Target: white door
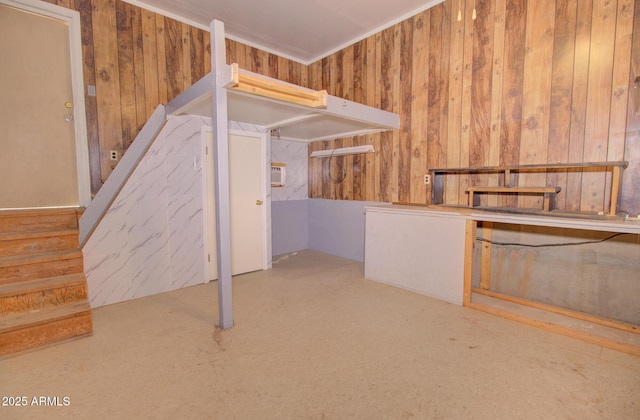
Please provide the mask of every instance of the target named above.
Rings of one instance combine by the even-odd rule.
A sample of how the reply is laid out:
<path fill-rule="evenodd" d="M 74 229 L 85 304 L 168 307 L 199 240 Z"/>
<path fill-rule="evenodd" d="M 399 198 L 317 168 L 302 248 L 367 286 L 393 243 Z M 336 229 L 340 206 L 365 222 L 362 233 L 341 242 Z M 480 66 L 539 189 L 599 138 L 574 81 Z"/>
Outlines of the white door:
<path fill-rule="evenodd" d="M 265 230 L 265 176 L 264 165 L 263 136 L 229 134 L 229 157 L 231 256 L 232 275 L 240 274 L 263 269 L 265 258 L 264 234 Z M 209 243 L 210 256 L 209 266 L 210 280 L 217 278 L 216 244 L 215 225 L 215 196 L 213 172 L 214 168 L 212 152 L 213 148 L 213 133 L 208 131 L 207 136 L 207 172 Z"/>
<path fill-rule="evenodd" d="M 77 76 L 77 64 L 71 62 L 77 60 L 79 39 L 79 19 L 77 12 L 40 2 L 1 0 L 0 5 L 0 91 L 0 127 L 2 131 L 0 138 L 0 208 L 12 208 L 86 205 L 89 192 L 86 136 L 84 104 L 81 91 L 82 84 L 75 88 L 81 92 L 74 93 L 74 85 L 82 78 Z"/>

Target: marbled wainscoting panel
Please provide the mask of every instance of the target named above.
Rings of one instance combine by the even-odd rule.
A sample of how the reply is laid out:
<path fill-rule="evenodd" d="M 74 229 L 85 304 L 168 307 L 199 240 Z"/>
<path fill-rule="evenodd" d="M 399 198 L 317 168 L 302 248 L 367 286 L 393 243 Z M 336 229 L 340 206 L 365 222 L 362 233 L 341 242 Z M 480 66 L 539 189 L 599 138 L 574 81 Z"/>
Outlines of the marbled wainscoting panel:
<path fill-rule="evenodd" d="M 171 290 L 205 281 L 204 270 L 205 265 L 203 235 L 204 228 L 203 211 L 202 140 L 201 131 L 202 125 L 211 125 L 206 119 L 187 116 L 171 117 L 127 182 L 83 249 L 91 306 L 96 307 Z"/>
<path fill-rule="evenodd" d="M 131 256 L 128 262 L 130 266 L 133 294 L 132 299 L 152 295 L 166 291 L 170 282 L 168 230 L 169 221 L 167 211 L 168 196 L 165 162 L 167 155 L 166 125 L 135 170 L 136 183 L 140 186 L 129 196 L 128 204 L 134 204 L 130 209 L 129 214 L 132 224 L 130 231 L 129 250 Z"/>
<path fill-rule="evenodd" d="M 272 188 L 272 201 L 299 200 L 303 200 L 308 198 L 308 143 L 281 140 L 272 138 L 271 143 L 271 161 L 286 164 L 286 171 L 285 186 L 278 188 Z"/>
<path fill-rule="evenodd" d="M 205 204 L 204 185 L 204 166 L 202 126 L 209 125 L 209 119 L 170 117 L 165 130 L 168 138 L 166 163 L 168 196 L 168 215 L 170 222 L 168 228 L 170 251 L 171 290 L 202 283 L 205 276 L 205 252 L 204 231 L 205 227 L 204 212 Z"/>

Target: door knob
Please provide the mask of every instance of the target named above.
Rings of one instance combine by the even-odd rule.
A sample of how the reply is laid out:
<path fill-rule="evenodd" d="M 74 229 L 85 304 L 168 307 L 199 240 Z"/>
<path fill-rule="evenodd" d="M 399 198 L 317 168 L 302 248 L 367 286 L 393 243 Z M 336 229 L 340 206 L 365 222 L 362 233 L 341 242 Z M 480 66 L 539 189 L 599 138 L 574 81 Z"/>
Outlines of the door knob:
<path fill-rule="evenodd" d="M 261 205 L 263 204 L 263 201 L 258 199 L 257 201 L 256 199 L 256 205 L 260 206 Z"/>
<path fill-rule="evenodd" d="M 73 107 L 72 103 L 70 102 L 65 102 L 65 105 L 64 103 L 65 108 L 70 109 Z"/>
<path fill-rule="evenodd" d="M 66 115 L 65 117 L 65 121 L 69 122 L 73 121 L 73 116 L 71 115 Z"/>

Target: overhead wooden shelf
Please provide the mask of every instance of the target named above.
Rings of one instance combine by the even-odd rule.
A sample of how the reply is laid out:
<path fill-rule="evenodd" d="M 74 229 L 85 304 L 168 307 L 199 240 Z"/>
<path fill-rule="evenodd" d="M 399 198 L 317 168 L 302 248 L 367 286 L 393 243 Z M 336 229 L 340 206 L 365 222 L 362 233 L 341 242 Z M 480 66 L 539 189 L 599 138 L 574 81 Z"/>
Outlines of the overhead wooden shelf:
<path fill-rule="evenodd" d="M 333 96 L 324 91 L 316 91 L 243 70 L 234 65 L 227 66 L 226 77 L 217 83 L 227 88 L 227 110 L 228 120 L 257 125 L 273 131 L 274 136 L 284 140 L 308 142 L 356 136 L 399 128 L 399 115 Z M 211 91 L 215 81 L 213 75 L 209 73 L 167 105 L 167 115 L 194 115 L 210 117 L 213 111 Z"/>

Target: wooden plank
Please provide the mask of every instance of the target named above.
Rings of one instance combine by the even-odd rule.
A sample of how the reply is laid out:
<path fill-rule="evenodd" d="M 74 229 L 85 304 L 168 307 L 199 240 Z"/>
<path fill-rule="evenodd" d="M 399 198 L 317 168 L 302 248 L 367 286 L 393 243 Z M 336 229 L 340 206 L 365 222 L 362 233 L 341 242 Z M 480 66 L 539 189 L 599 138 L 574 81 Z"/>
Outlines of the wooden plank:
<path fill-rule="evenodd" d="M 354 82 L 354 46 L 349 46 L 343 50 L 342 63 L 342 93 L 341 97 L 348 100 L 353 100 L 354 94 L 353 90 Z M 355 168 L 353 155 L 344 156 L 343 164 L 343 168 L 346 172 L 346 176 L 342 184 L 342 200 L 354 200 L 354 174 Z M 343 138 L 343 147 L 349 147 L 355 144 L 353 137 Z"/>
<path fill-rule="evenodd" d="M 171 100 L 180 94 L 183 90 L 184 71 L 183 70 L 182 27 L 181 23 L 173 19 L 164 18 L 164 31 L 166 66 L 159 62 L 159 66 L 166 69 L 167 100 Z"/>
<path fill-rule="evenodd" d="M 549 312 L 559 314 L 573 318 L 582 320 L 613 328 L 631 333 L 640 334 L 640 329 L 636 326 L 622 323 L 603 318 L 598 317 L 584 313 L 533 301 L 512 296 L 487 290 L 476 289 L 472 289 L 472 292 L 515 303 L 543 310 Z"/>
<path fill-rule="evenodd" d="M 589 47 L 591 40 L 592 2 L 578 2 L 576 30 L 576 39 L 574 55 L 571 124 L 568 161 L 575 162 L 583 160 L 584 141 L 586 120 L 587 89 L 589 73 Z M 580 211 L 582 180 L 582 172 L 569 171 L 567 175 L 566 199 L 565 204 L 566 210 L 573 211 Z"/>
<path fill-rule="evenodd" d="M 622 184 L 620 194 L 620 211 L 630 214 L 640 214 L 640 195 L 637 187 L 640 183 L 640 142 L 640 114 L 638 111 L 640 108 L 640 83 L 636 82 L 637 76 L 640 75 L 640 5 L 634 4 L 634 14 L 632 50 L 631 59 L 631 76 L 629 82 L 629 87 L 630 93 L 628 101 L 625 143 L 625 158 L 633 162 L 628 169 L 624 171 L 622 178 Z"/>
<path fill-rule="evenodd" d="M 425 203 L 430 202 L 429 188 L 424 183 L 423 175 L 427 173 L 428 166 L 427 161 L 427 122 L 425 117 L 428 107 L 428 97 L 429 65 L 430 17 L 430 11 L 426 10 L 414 17 L 413 39 L 411 88 L 414 96 L 409 113 L 416 117 L 411 119 L 410 145 L 411 149 L 411 167 L 410 194 L 409 201 L 415 203 Z"/>
<path fill-rule="evenodd" d="M 429 20 L 428 28 L 427 61 L 426 71 L 428 75 L 427 88 L 423 93 L 425 101 L 424 116 L 418 118 L 424 120 L 426 131 L 424 139 L 425 144 L 426 162 L 425 169 L 437 166 L 438 157 L 445 153 L 441 150 L 446 147 L 441 138 L 441 106 L 446 94 L 442 89 L 443 81 L 448 78 L 448 74 L 442 74 L 441 62 L 444 51 L 448 46 L 443 44 L 441 35 L 444 31 L 443 6 L 438 6 L 430 9 L 428 16 Z M 423 173 L 417 172 L 424 188 Z"/>
<path fill-rule="evenodd" d="M 462 78 L 462 97 L 461 132 L 459 152 L 460 156 L 459 162 L 460 166 L 470 166 L 471 131 L 472 87 L 474 62 L 473 64 L 474 26 L 475 21 L 468 18 L 473 14 L 474 4 L 468 0 L 465 5 L 463 20 L 465 28 L 464 33 L 463 67 Z M 460 178 L 458 197 L 452 197 L 450 203 L 456 204 L 465 202 L 465 188 L 469 186 L 469 177 L 463 174 Z"/>
<path fill-rule="evenodd" d="M 449 139 L 449 130 L 448 123 L 449 103 L 447 95 L 449 90 L 449 78 L 448 78 L 450 63 L 450 49 L 451 41 L 449 28 L 451 24 L 451 10 L 444 4 L 437 5 L 442 9 L 442 14 L 440 36 L 442 44 L 440 56 L 440 73 L 442 78 L 442 82 L 440 86 L 440 119 L 439 126 L 440 128 L 438 153 L 427 156 L 429 166 L 441 166 L 446 164 L 446 152 Z"/>
<path fill-rule="evenodd" d="M 450 63 L 448 76 L 449 82 L 448 100 L 449 105 L 448 112 L 448 139 L 446 151 L 446 166 L 453 167 L 461 166 L 460 156 L 461 152 L 462 132 L 462 105 L 464 54 L 463 55 L 465 38 L 464 36 L 465 24 L 454 19 L 451 19 L 450 32 Z M 459 192 L 459 181 L 457 177 L 449 177 L 443 187 L 443 200 L 454 204 L 458 204 Z M 452 15 L 457 15 L 458 9 L 458 5 L 453 2 L 449 2 Z M 431 203 L 434 197 L 431 197 L 431 201 L 427 201 Z"/>
<path fill-rule="evenodd" d="M 411 201 L 411 183 L 412 161 L 411 135 L 413 91 L 412 92 L 413 62 L 413 19 L 406 19 L 400 25 L 400 85 L 399 96 L 400 106 L 399 110 L 400 120 L 400 126 L 398 152 L 398 194 L 397 198 L 401 201 Z"/>
<path fill-rule="evenodd" d="M 156 15 L 156 40 L 157 56 L 158 60 L 157 64 L 158 78 L 158 93 L 159 103 L 164 105 L 175 96 L 171 87 L 169 80 L 172 76 L 168 74 L 169 69 L 175 71 L 174 66 L 176 66 L 175 59 L 175 50 L 170 47 L 167 43 L 167 37 L 171 34 L 167 34 L 167 22 L 175 23 L 176 21 L 160 15 Z"/>
<path fill-rule="evenodd" d="M 288 81 L 289 81 L 289 67 L 286 59 L 281 57 L 277 57 L 277 64 L 276 62 L 277 68 L 277 76 L 276 76 L 279 80 Z"/>
<path fill-rule="evenodd" d="M 96 194 L 102 185 L 101 173 L 100 144 L 97 111 L 97 98 L 94 96 L 89 96 L 86 88 L 85 91 L 85 107 L 87 126 L 87 136 L 89 155 L 89 160 L 91 187 L 92 194 Z M 93 44 L 92 17 L 92 7 L 91 2 L 85 2 L 78 3 L 78 10 L 80 15 L 81 29 L 81 37 L 83 64 L 83 77 L 85 86 L 96 86 L 96 81 L 95 64 Z"/>
<path fill-rule="evenodd" d="M 202 78 L 206 75 L 204 68 L 204 39 L 205 35 L 204 31 L 198 28 L 191 27 L 190 37 L 191 73 L 191 83 L 194 83 Z"/>
<path fill-rule="evenodd" d="M 374 149 L 378 151 L 375 155 L 374 169 L 376 182 L 374 183 L 375 195 L 375 201 L 384 201 L 382 184 L 383 182 L 382 172 L 383 164 L 383 144 L 387 142 L 385 140 L 383 143 L 384 133 L 377 133 L 374 138 Z M 382 97 L 382 68 L 383 59 L 382 50 L 383 39 L 382 41 L 382 32 L 378 32 L 375 36 L 375 76 L 374 87 L 375 91 L 374 98 L 374 107 L 381 109 Z"/>
<path fill-rule="evenodd" d="M 615 35 L 613 73 L 611 106 L 607 150 L 607 160 L 616 160 L 623 159 L 625 151 L 626 123 L 629 91 L 631 52 L 633 37 L 634 0 L 618 0 L 617 17 Z M 609 210 L 610 215 L 616 215 L 619 186 L 619 177 L 616 181 L 616 171 L 620 169 L 615 167 L 613 173 L 607 173 L 605 183 L 604 207 Z M 605 187 L 609 185 L 613 187 L 610 189 Z"/>
<path fill-rule="evenodd" d="M 145 90 L 144 53 L 143 48 L 142 15 L 141 9 L 136 7 L 131 7 L 132 17 L 133 48 L 134 70 L 134 81 L 136 113 L 136 127 L 135 134 L 136 136 L 147 121 Z"/>
<path fill-rule="evenodd" d="M 571 123 L 571 105 L 574 68 L 574 60 L 568 60 L 567 57 L 573 57 L 575 50 L 576 29 L 577 21 L 577 0 L 564 0 L 556 3 L 556 20 L 554 34 L 551 99 L 547 161 L 551 163 L 556 162 L 569 162 L 569 146 Z M 558 185 L 566 189 L 568 175 L 564 172 L 552 172 L 547 175 L 547 184 L 552 185 Z M 561 209 L 565 209 L 566 194 L 563 190 L 556 198 L 557 206 Z"/>
<path fill-rule="evenodd" d="M 181 23 L 181 33 L 182 55 L 182 77 L 183 75 L 182 84 L 182 88 L 180 93 L 192 85 L 193 82 L 197 80 L 192 81 L 191 77 L 192 73 L 191 50 L 191 41 L 190 26 L 184 23 Z"/>
<path fill-rule="evenodd" d="M 211 40 L 209 32 L 204 32 L 203 39 L 203 53 L 204 71 L 204 75 L 205 75 L 211 72 Z M 241 68 L 243 67 L 238 63 Z"/>
<path fill-rule="evenodd" d="M 490 290 L 491 271 L 492 251 L 492 242 L 493 222 L 481 222 L 481 237 L 482 241 L 481 248 L 481 259 L 480 284 L 480 288 L 484 290 Z"/>
<path fill-rule="evenodd" d="M 464 271 L 463 300 L 463 306 L 470 306 L 471 302 L 471 295 L 473 271 L 473 252 L 477 234 L 477 221 L 469 219 L 465 223 L 465 240 L 464 263 Z"/>
<path fill-rule="evenodd" d="M 506 193 L 548 193 L 556 193 L 560 192 L 560 187 L 539 187 L 529 186 L 507 187 L 473 186 L 475 187 L 468 187 L 465 191 L 472 192 L 483 192 Z"/>
<path fill-rule="evenodd" d="M 367 50 L 366 45 L 366 40 L 361 40 L 353 45 L 353 87 L 352 85 L 353 99 L 356 103 L 366 104 L 366 94 L 364 86 L 366 86 L 366 70 L 365 66 Z M 366 200 L 366 189 L 367 159 L 365 155 L 353 155 L 353 200 L 361 201 Z M 354 138 L 354 145 L 359 146 L 368 144 L 365 136 L 359 136 Z"/>
<path fill-rule="evenodd" d="M 502 119 L 501 129 L 500 160 L 500 165 L 513 165 L 519 163 L 520 149 L 522 112 L 522 99 L 526 30 L 526 0 L 511 0 L 506 4 L 505 17 L 504 70 L 503 76 Z M 508 207 L 515 207 L 517 202 L 515 197 L 505 197 L 498 201 L 501 206 Z"/>
<path fill-rule="evenodd" d="M 401 25 L 396 23 L 393 27 L 392 59 L 391 63 L 392 67 L 390 74 L 392 82 L 391 89 L 392 89 L 391 106 L 390 110 L 397 114 L 401 114 L 400 104 L 401 100 L 400 95 L 400 80 L 401 58 Z M 390 195 L 389 201 L 397 201 L 399 194 L 399 182 L 400 174 L 399 161 L 398 157 L 400 153 L 400 130 L 393 130 L 387 133 L 391 136 L 392 142 L 391 160 Z"/>
<path fill-rule="evenodd" d="M 133 38 L 131 5 L 118 0 L 116 3 L 116 15 L 118 47 L 118 61 L 120 80 L 120 96 L 122 127 L 122 149 L 118 151 L 120 155 L 127 149 L 135 137 L 137 133 L 136 97 L 135 86 L 135 67 Z"/>
<path fill-rule="evenodd" d="M 365 69 L 363 73 L 364 78 L 363 83 L 363 88 L 365 95 L 365 99 L 364 103 L 371 106 L 375 105 L 376 99 L 376 87 L 378 86 L 376 76 L 376 69 L 377 55 L 376 42 L 377 36 L 371 36 L 366 39 L 366 53 L 364 65 Z M 380 134 L 370 134 L 366 136 L 366 143 L 374 146 L 375 154 L 366 154 L 366 163 L 365 186 L 364 196 L 367 201 L 376 201 L 378 198 L 378 187 L 376 173 L 376 161 L 379 161 L 380 149 L 376 145 L 377 140 L 379 144 Z"/>
<path fill-rule="evenodd" d="M 523 121 L 520 148 L 520 164 L 542 163 L 547 162 L 548 132 L 550 115 L 549 111 L 552 77 L 555 0 L 543 0 L 539 2 L 528 2 L 527 7 L 526 40 L 526 46 L 523 87 Z M 519 178 L 519 185 L 543 185 L 546 180 L 546 174 L 521 174 Z M 525 208 L 534 208 L 542 205 L 543 200 L 522 196 L 518 200 L 518 206 Z"/>
<path fill-rule="evenodd" d="M 471 302 L 468 306 L 473 309 L 479 310 L 529 325 L 595 344 L 600 346 L 609 348 L 631 354 L 640 355 L 640 347 L 612 339 L 601 336 L 552 323 L 546 320 L 538 320 L 533 317 L 519 314 L 513 310 L 506 310 L 475 302 Z"/>
<path fill-rule="evenodd" d="M 517 171 L 559 170 L 566 169 L 571 169 L 604 168 L 615 166 L 621 167 L 625 167 L 629 165 L 629 161 L 601 161 L 599 162 L 580 162 L 558 163 L 525 164 L 519 165 L 508 165 L 492 166 L 470 167 L 448 168 L 434 168 L 430 169 L 431 172 L 436 173 L 472 172 L 479 172 L 483 171 L 490 172 L 501 172 L 506 170 Z"/>
<path fill-rule="evenodd" d="M 500 164 L 500 148 L 502 129 L 502 110 L 504 59 L 505 29 L 506 15 L 506 0 L 496 0 L 494 15 L 493 53 L 492 62 L 490 114 L 490 131 L 488 153 L 488 165 L 494 166 Z M 499 185 L 501 178 L 499 175 L 487 175 L 487 181 L 489 185 Z M 492 195 L 488 197 L 487 204 L 490 206 L 498 206 L 498 195 Z"/>
<path fill-rule="evenodd" d="M 599 0 L 593 2 L 592 32 L 598 35 L 591 38 L 590 51 L 588 89 L 586 116 L 584 154 L 582 160 L 589 161 L 606 160 L 608 140 L 611 101 L 616 22 L 616 2 Z M 604 190 L 605 178 L 604 174 L 585 172 L 582 178 L 582 189 L 580 211 L 604 211 Z"/>
<path fill-rule="evenodd" d="M 279 80 L 279 57 L 273 54 L 268 54 L 268 73 L 267 71 L 268 76 Z M 281 80 L 288 80 L 288 65 L 286 65 L 287 69 L 287 79 L 280 79 Z"/>
<path fill-rule="evenodd" d="M 156 24 L 155 14 L 142 8 L 142 36 L 143 42 L 144 80 L 145 102 L 146 116 L 145 121 L 150 117 L 159 103 L 158 82 L 158 73 L 156 70 L 158 67 Z"/>
<path fill-rule="evenodd" d="M 394 68 L 395 26 L 386 29 L 381 32 L 380 77 L 380 108 L 387 111 L 393 112 L 394 94 L 393 88 L 394 84 L 394 79 L 393 74 Z M 393 169 L 394 164 L 393 154 L 394 150 L 393 137 L 392 133 L 388 132 L 381 133 L 380 148 L 380 155 L 379 180 L 380 184 L 379 195 L 379 201 L 394 201 L 392 187 L 394 173 L 397 177 L 397 162 L 395 172 Z"/>
<path fill-rule="evenodd" d="M 116 19 L 115 0 L 106 0 L 98 4 L 94 4 L 92 18 L 94 45 L 94 54 L 96 73 L 97 110 L 101 160 L 101 181 L 106 181 L 114 166 L 108 158 L 109 150 L 123 150 L 121 132 L 122 128 L 118 58 L 117 33 L 111 29 L 116 27 Z"/>
<path fill-rule="evenodd" d="M 327 91 L 320 91 L 310 92 L 306 89 L 302 89 L 298 87 L 275 82 L 248 74 L 240 73 L 239 75 L 238 84 L 230 87 L 232 89 L 257 95 L 289 102 L 314 108 L 324 108 L 327 104 Z"/>

